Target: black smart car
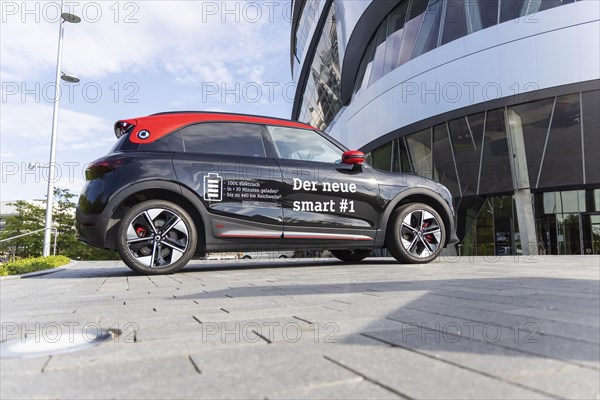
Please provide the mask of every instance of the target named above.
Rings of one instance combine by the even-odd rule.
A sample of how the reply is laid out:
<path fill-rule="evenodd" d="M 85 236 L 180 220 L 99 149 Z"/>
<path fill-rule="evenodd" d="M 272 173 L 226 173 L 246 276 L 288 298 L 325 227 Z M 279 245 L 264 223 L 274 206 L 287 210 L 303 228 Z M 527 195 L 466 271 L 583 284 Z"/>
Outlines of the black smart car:
<path fill-rule="evenodd" d="M 366 257 L 372 249 L 387 248 L 396 259 L 404 263 L 427 263 L 436 258 L 444 247 L 457 241 L 451 195 L 445 187 L 421 176 L 377 171 L 364 163 L 364 154 L 359 151 L 349 151 L 324 133 L 302 123 L 266 117 L 207 112 L 170 112 L 116 122 L 115 130 L 118 141 L 108 155 L 90 164 L 86 171 L 87 183 L 80 197 L 76 215 L 76 223 L 79 239 L 93 246 L 117 250 L 130 269 L 145 274 L 172 273 L 184 267 L 192 257 L 214 252 L 313 249 L 329 249 L 333 255 L 343 261 L 356 262 Z"/>

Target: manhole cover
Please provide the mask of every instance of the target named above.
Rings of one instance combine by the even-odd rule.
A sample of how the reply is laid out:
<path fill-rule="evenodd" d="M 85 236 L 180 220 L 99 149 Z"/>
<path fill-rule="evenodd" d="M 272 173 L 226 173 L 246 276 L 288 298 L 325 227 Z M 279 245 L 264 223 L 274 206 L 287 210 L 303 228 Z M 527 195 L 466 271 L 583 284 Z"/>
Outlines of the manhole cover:
<path fill-rule="evenodd" d="M 34 335 L 27 335 L 23 337 L 14 338 L 0 344 L 0 358 L 4 359 L 13 358 L 25 358 L 45 356 L 77 351 L 93 347 L 101 343 L 112 339 L 118 332 L 111 330 L 106 330 L 95 328 L 68 331 L 68 334 L 64 332 L 56 335 L 46 335 L 42 336 Z"/>

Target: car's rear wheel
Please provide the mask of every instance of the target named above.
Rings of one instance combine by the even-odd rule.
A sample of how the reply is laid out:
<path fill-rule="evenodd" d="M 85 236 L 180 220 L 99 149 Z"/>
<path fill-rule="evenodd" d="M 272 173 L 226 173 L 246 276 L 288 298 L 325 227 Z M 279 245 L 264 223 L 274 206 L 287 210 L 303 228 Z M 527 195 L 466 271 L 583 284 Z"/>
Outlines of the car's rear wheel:
<path fill-rule="evenodd" d="M 127 266 L 137 272 L 148 275 L 165 274 L 176 272 L 185 266 L 193 256 L 197 243 L 197 233 L 195 225 L 188 213 L 181 207 L 171 202 L 160 200 L 150 200 L 139 204 L 128 210 L 121 221 L 118 232 L 118 250 L 121 257 Z"/>
<path fill-rule="evenodd" d="M 431 207 L 425 204 L 419 203 L 415 203 L 405 205 L 397 209 L 392 213 L 390 226 L 388 228 L 387 247 L 391 254 L 399 261 L 403 263 L 428 263 L 438 257 L 445 244 L 446 235 L 444 223 L 439 214 Z"/>
<path fill-rule="evenodd" d="M 370 255 L 372 249 L 357 249 L 353 250 L 332 250 L 330 251 L 332 255 L 342 261 L 349 262 L 357 262 L 362 260 Z"/>

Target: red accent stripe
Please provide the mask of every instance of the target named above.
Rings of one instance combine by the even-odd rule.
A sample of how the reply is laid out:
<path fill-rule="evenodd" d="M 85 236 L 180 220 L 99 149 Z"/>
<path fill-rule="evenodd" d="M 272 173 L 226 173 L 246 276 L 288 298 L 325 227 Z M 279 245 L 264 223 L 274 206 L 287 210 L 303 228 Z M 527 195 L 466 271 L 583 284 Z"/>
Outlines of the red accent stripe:
<path fill-rule="evenodd" d="M 317 235 L 294 235 L 287 238 L 284 234 L 284 238 L 289 239 L 316 239 L 339 240 L 343 240 L 366 241 L 371 241 L 374 239 L 367 237 L 359 237 L 343 236 L 327 235 L 329 236 Z"/>
<path fill-rule="evenodd" d="M 267 239 L 280 238 L 280 235 L 265 235 L 245 234 L 229 234 L 225 233 L 223 234 L 219 234 L 219 237 L 243 238 L 250 238 Z"/>

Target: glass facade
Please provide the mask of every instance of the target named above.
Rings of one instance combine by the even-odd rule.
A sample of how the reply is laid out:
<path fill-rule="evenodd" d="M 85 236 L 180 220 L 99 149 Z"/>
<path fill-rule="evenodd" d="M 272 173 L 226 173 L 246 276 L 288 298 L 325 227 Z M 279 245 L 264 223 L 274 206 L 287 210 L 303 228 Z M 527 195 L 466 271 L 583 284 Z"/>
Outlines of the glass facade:
<path fill-rule="evenodd" d="M 458 236 L 463 240 L 463 252 L 470 255 L 492 255 L 515 254 L 520 251 L 518 227 L 511 194 L 517 189 L 510 162 L 511 147 L 520 146 L 525 158 L 521 163 L 519 172 L 527 177 L 529 184 L 526 188 L 534 192 L 536 224 L 539 240 L 539 250 L 552 254 L 597 254 L 600 250 L 598 243 L 600 224 L 600 189 L 600 172 L 598 162 L 600 151 L 600 91 L 595 90 L 548 98 L 485 111 L 453 119 L 410 134 L 405 134 L 371 151 L 368 160 L 374 168 L 389 171 L 414 173 L 431 178 L 445 185 L 452 193 L 458 212 Z M 553 191 L 570 185 L 593 189 L 572 191 Z"/>
<path fill-rule="evenodd" d="M 328 12 L 327 19 L 312 62 L 306 81 L 299 117 L 299 121 L 306 121 L 313 126 L 319 129 L 325 129 L 342 107 L 341 99 L 341 84 L 340 63 L 338 47 L 337 21 L 335 7 L 331 6 Z"/>
<path fill-rule="evenodd" d="M 362 57 L 354 89 L 356 93 L 371 85 L 386 74 L 412 59 L 443 45 L 470 34 L 497 24 L 566 4 L 575 2 L 575 0 L 404 0 L 382 21 L 369 43 Z"/>
<path fill-rule="evenodd" d="M 304 53 L 308 41 L 308 37 L 313 25 L 317 23 L 319 19 L 320 3 L 324 0 L 307 0 L 304 4 L 301 14 L 301 16 L 296 34 L 295 44 L 296 46 L 294 54 L 298 60 Z"/>
<path fill-rule="evenodd" d="M 561 186 L 589 184 L 600 185 L 598 158 L 600 151 L 600 129 L 599 116 L 600 91 L 591 91 L 544 99 L 502 108 L 493 109 L 454 119 L 401 137 L 372 151 L 370 159 L 373 166 L 382 170 L 414 173 L 431 178 L 447 186 L 455 198 L 471 195 L 487 195 L 511 192 L 515 189 L 510 165 L 509 136 L 515 141 L 521 137 L 526 156 L 526 163 L 520 167 L 528 176 L 530 189 L 550 189 Z"/>

